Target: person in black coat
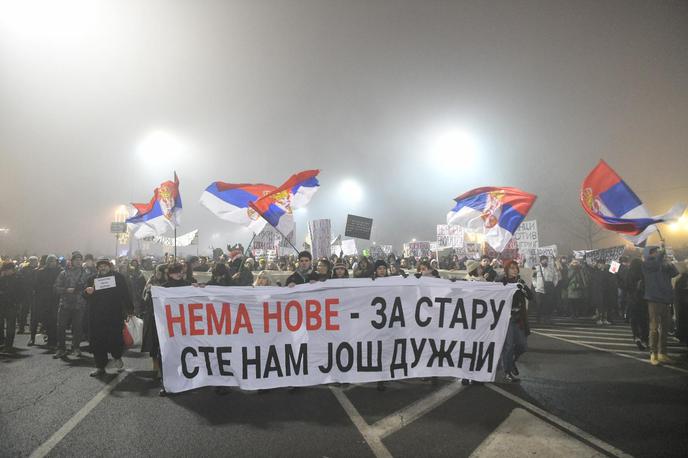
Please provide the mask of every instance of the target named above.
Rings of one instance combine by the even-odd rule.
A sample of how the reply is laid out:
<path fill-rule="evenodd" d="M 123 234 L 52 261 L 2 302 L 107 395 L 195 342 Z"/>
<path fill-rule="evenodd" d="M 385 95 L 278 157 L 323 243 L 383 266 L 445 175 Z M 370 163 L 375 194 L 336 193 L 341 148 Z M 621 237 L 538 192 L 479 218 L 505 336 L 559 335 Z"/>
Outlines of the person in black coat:
<path fill-rule="evenodd" d="M 52 349 L 56 348 L 57 342 L 57 324 L 58 302 L 59 297 L 54 290 L 54 284 L 61 270 L 57 262 L 57 257 L 53 255 L 49 255 L 46 259 L 46 265 L 38 270 L 36 274 L 36 298 L 34 310 L 31 311 L 30 338 L 28 345 L 30 346 L 34 345 L 39 321 L 42 323 L 46 330 L 47 338 L 47 345 Z"/>
<path fill-rule="evenodd" d="M 87 300 L 89 311 L 90 344 L 94 357 L 96 368 L 90 375 L 94 377 L 104 375 L 108 360 L 108 353 L 112 356 L 113 360 L 112 366 L 120 371 L 123 367 L 122 356 L 124 350 L 123 329 L 125 317 L 133 313 L 133 305 L 125 276 L 113 270 L 112 264 L 108 258 L 104 257 L 97 260 L 96 267 L 98 273 L 87 280 L 83 296 Z"/>
<path fill-rule="evenodd" d="M 4 350 L 9 353 L 14 350 L 13 344 L 15 336 L 16 320 L 22 298 L 22 287 L 21 282 L 16 274 L 15 265 L 11 260 L 3 263 L 0 269 L 0 344 L 4 344 Z"/>

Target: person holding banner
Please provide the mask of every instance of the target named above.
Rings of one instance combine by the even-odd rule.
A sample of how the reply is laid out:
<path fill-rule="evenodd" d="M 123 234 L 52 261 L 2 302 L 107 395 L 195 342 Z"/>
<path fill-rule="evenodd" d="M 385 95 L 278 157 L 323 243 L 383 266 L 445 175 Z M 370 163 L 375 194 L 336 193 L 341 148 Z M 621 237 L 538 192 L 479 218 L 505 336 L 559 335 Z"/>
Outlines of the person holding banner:
<path fill-rule="evenodd" d="M 144 353 L 148 352 L 152 360 L 153 369 L 156 373 L 156 379 L 161 379 L 161 374 L 160 359 L 158 338 L 155 321 L 152 294 L 151 290 L 152 286 L 160 286 L 167 281 L 167 264 L 160 264 L 156 266 L 154 274 L 150 277 L 144 289 L 142 298 L 143 302 L 143 322 L 142 343 L 140 351 Z"/>
<path fill-rule="evenodd" d="M 96 368 L 89 376 L 96 377 L 104 375 L 108 360 L 108 352 L 113 359 L 111 366 L 120 371 L 123 367 L 122 356 L 124 348 L 123 335 L 123 327 L 126 316 L 133 314 L 133 306 L 125 277 L 118 272 L 114 271 L 109 258 L 101 256 L 96 263 L 97 274 L 87 279 L 83 293 L 89 307 L 89 319 L 90 343 L 95 362 Z"/>
<path fill-rule="evenodd" d="M 511 314 L 503 349 L 501 362 L 505 375 L 505 381 L 510 382 L 519 382 L 519 372 L 515 361 L 527 350 L 527 336 L 530 332 L 528 324 L 527 311 L 527 301 L 533 299 L 532 291 L 520 277 L 520 270 L 516 261 L 508 261 L 504 268 L 504 275 L 497 280 L 505 285 L 509 283 L 517 283 L 518 289 L 514 295 L 511 308 Z"/>

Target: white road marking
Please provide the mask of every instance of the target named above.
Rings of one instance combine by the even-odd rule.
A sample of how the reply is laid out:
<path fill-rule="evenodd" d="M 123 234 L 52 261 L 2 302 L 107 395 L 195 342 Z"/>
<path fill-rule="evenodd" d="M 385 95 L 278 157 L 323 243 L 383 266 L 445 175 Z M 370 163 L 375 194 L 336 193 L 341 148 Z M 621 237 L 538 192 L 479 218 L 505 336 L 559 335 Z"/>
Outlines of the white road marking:
<path fill-rule="evenodd" d="M 129 370 L 125 370 L 119 374 L 114 378 L 104 387 L 85 405 L 76 413 L 57 431 L 46 441 L 30 454 L 30 458 L 41 458 L 45 456 L 68 434 L 120 383 L 132 372 Z"/>
<path fill-rule="evenodd" d="M 448 400 L 465 388 L 458 379 L 434 392 L 430 395 L 413 403 L 406 407 L 380 420 L 373 425 L 372 429 L 380 438 L 384 438 L 391 434 L 408 425 Z"/>
<path fill-rule="evenodd" d="M 355 407 L 341 389 L 336 387 L 330 387 L 330 389 L 351 420 L 357 428 L 377 458 L 392 458 L 392 455 L 382 442 L 380 437 L 376 434 L 359 413 Z"/>
<path fill-rule="evenodd" d="M 584 335 L 568 333 L 542 333 L 551 336 L 565 337 L 588 338 L 593 338 L 601 340 L 610 340 L 612 341 L 617 340 L 623 340 L 627 342 L 632 339 L 632 337 L 626 336 L 610 337 L 595 335 Z"/>
<path fill-rule="evenodd" d="M 613 456 L 620 457 L 630 457 L 632 456 L 597 438 L 575 426 L 551 414 L 529 402 L 524 400 L 519 397 L 512 394 L 493 384 L 485 384 L 484 386 L 519 404 L 531 412 L 547 420 L 575 436 Z"/>
<path fill-rule="evenodd" d="M 623 357 L 632 359 L 643 362 L 648 364 L 650 363 L 649 358 L 639 358 L 623 353 L 619 353 L 620 350 L 617 351 L 599 347 L 584 342 L 571 340 L 565 338 L 552 336 L 547 334 L 536 331 L 532 331 L 533 333 L 554 339 L 560 340 L 569 343 L 582 346 L 588 348 L 617 355 Z M 678 367 L 671 365 L 662 364 L 661 366 L 665 368 L 684 373 L 688 373 L 688 370 Z"/>
<path fill-rule="evenodd" d="M 607 455 L 595 449 L 536 415 L 517 406 L 510 414 L 471 454 L 469 458 L 483 458 L 507 456 L 511 458 L 529 458 L 539 456 L 568 456 L 603 457 Z"/>

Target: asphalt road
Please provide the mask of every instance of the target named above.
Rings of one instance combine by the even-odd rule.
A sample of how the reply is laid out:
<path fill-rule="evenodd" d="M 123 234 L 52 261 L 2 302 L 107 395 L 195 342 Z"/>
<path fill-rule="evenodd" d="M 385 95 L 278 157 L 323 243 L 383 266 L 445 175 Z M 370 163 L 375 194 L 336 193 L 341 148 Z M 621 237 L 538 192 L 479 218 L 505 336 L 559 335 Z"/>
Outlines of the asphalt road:
<path fill-rule="evenodd" d="M 88 376 L 93 364 L 88 352 L 81 359 L 55 360 L 41 347 L 26 348 L 27 336 L 16 336 L 17 355 L 0 355 L 0 456 L 291 456 L 295 457 L 544 456 L 688 456 L 688 357 L 685 348 L 673 342 L 669 350 L 677 363 L 671 367 L 652 367 L 633 346 L 625 324 L 600 329 L 584 321 L 564 321 L 536 328 L 529 338 L 529 351 L 520 359 L 521 384 L 500 383 L 464 386 L 454 379 L 400 381 L 388 383 L 386 392 L 377 392 L 375 384 L 340 387 L 322 386 L 297 390 L 279 389 L 263 393 L 232 390 L 223 397 L 206 388 L 161 399 L 147 356 L 131 351 L 125 357 L 127 372 L 97 380 Z"/>

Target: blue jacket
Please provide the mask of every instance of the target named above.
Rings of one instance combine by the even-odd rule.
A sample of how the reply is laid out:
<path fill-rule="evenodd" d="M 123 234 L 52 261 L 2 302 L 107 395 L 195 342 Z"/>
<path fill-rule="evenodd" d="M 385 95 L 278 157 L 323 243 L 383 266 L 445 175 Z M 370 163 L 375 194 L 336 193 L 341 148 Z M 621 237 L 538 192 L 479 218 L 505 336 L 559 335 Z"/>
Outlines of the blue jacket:
<path fill-rule="evenodd" d="M 669 263 L 664 262 L 664 251 L 658 251 L 656 255 L 649 257 L 649 249 L 654 247 L 649 246 L 645 248 L 645 259 L 642 266 L 645 290 L 644 299 L 650 302 L 669 304 L 673 303 L 673 289 L 671 279 L 678 274 L 676 267 Z"/>

